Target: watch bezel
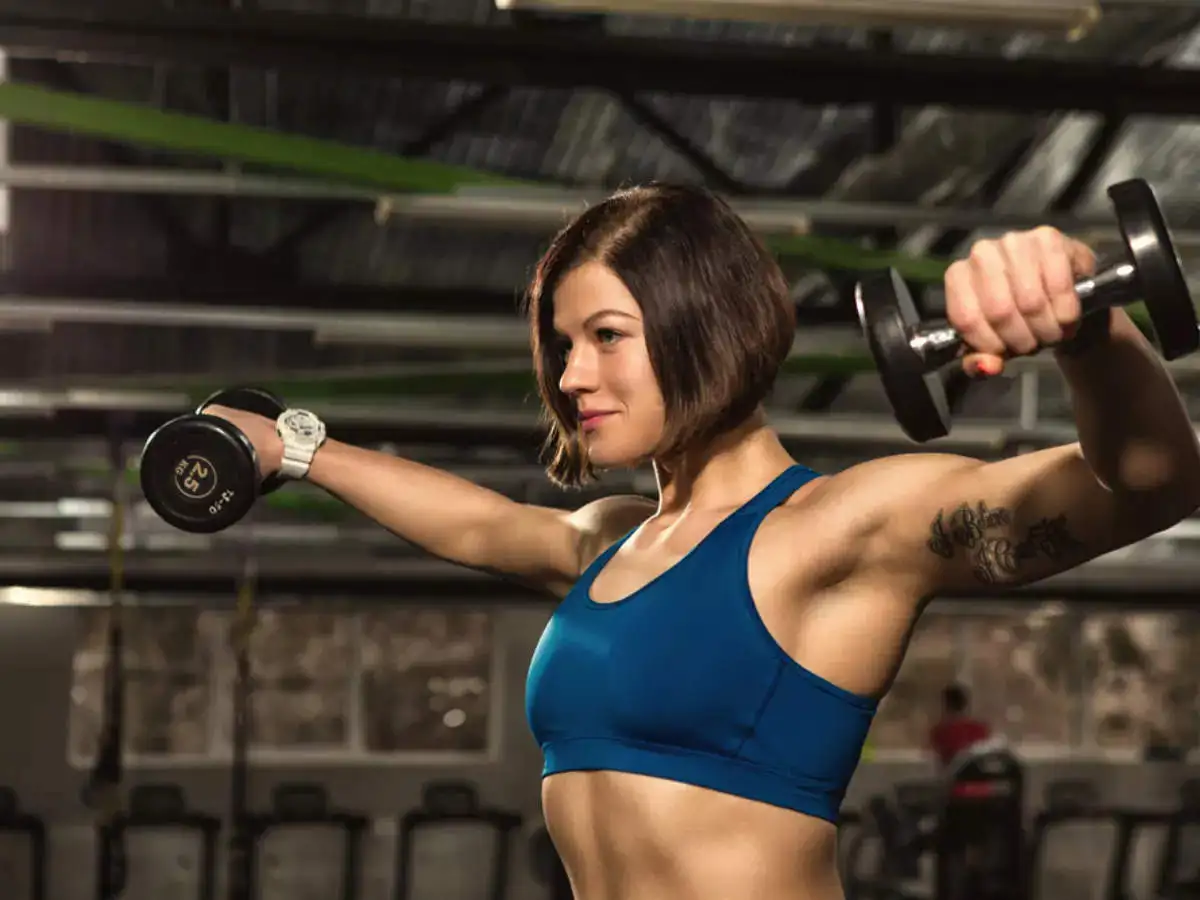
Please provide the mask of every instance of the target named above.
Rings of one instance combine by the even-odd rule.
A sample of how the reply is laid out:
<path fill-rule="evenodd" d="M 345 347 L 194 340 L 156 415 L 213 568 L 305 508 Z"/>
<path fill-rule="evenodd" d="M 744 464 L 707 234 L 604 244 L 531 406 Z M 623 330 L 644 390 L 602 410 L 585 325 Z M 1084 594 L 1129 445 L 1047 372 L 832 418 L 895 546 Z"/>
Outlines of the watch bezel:
<path fill-rule="evenodd" d="M 281 437 L 291 441 L 298 446 L 309 447 L 318 447 L 325 437 L 326 430 L 324 423 L 320 418 L 310 411 L 298 408 L 286 409 L 280 416 L 277 422 L 277 431 Z M 299 430 L 299 426 L 292 422 L 297 418 L 307 419 L 314 429 L 314 434 L 310 436 Z"/>

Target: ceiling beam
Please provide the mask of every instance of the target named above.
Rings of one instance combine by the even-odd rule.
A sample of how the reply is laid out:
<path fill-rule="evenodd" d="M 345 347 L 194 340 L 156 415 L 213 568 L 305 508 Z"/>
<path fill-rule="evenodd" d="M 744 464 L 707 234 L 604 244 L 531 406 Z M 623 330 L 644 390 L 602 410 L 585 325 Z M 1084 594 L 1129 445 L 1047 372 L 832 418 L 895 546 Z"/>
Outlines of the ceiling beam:
<path fill-rule="evenodd" d="M 183 66 L 227 66 L 396 77 L 424 76 L 504 85 L 786 99 L 811 104 L 865 104 L 881 102 L 906 106 L 944 105 L 984 109 L 1038 112 L 1071 110 L 1130 115 L 1193 116 L 1200 91 L 1200 70 L 1145 67 L 1108 61 L 1073 61 L 956 56 L 945 54 L 839 50 L 607 35 L 594 30 L 536 29 L 447 25 L 386 18 L 252 12 L 181 11 L 152 8 L 124 11 L 110 7 L 87 13 L 63 14 L 40 10 L 0 12 L 0 43 L 12 56 L 123 63 L 171 62 Z"/>
<path fill-rule="evenodd" d="M 538 447 L 545 431 L 532 399 L 523 406 L 506 409 L 469 408 L 396 401 L 376 403 L 320 402 L 304 402 L 327 421 L 331 432 L 352 443 L 451 443 L 468 441 L 475 446 L 489 444 L 522 448 Z M 0 436 L 14 440 L 77 437 L 120 437 L 132 441 L 149 434 L 166 420 L 189 410 L 198 401 L 184 392 L 119 390 L 37 390 L 0 387 Z M 798 447 L 852 447 L 877 452 L 914 447 L 896 423 L 888 416 L 793 415 L 773 410 L 771 424 L 787 444 Z M 958 421 L 950 435 L 925 445 L 934 451 L 1000 454 L 1017 447 L 1067 444 L 1078 436 L 1070 422 L 1045 422 L 1034 428 L 1022 428 L 1013 420 Z"/>
<path fill-rule="evenodd" d="M 257 568 L 256 604 L 297 608 L 322 598 L 344 604 L 370 599 L 374 608 L 378 603 L 460 605 L 481 608 L 553 603 L 554 599 L 500 579 L 431 559 L 385 560 L 371 556 L 324 554 L 315 559 L 292 553 L 260 557 Z M 969 600 L 975 603 L 1066 601 L 1148 609 L 1177 608 L 1192 611 L 1200 582 L 1194 562 L 1139 564 L 1093 562 L 1039 583 L 991 595 L 985 602 L 978 592 L 963 591 L 943 596 L 939 600 Z M 241 565 L 236 555 L 225 552 L 210 554 L 130 554 L 124 562 L 124 580 L 130 604 L 202 606 L 206 608 L 231 608 L 235 600 L 235 589 Z M 110 569 L 105 553 L 58 553 L 0 555 L 0 578 L 8 587 L 0 590 L 0 604 L 54 607 L 104 606 L 109 602 Z"/>
<path fill-rule="evenodd" d="M 513 316 L 519 311 L 520 291 L 462 287 L 428 287 L 384 284 L 284 283 L 268 278 L 255 278 L 252 267 L 232 278 L 221 272 L 212 278 L 115 278 L 69 272 L 0 272 L 0 299 L 22 298 L 36 302 L 78 298 L 81 304 L 103 303 L 142 304 L 164 311 L 178 304 L 193 304 L 218 308 L 259 308 L 350 313 L 426 313 L 450 316 L 463 315 Z"/>

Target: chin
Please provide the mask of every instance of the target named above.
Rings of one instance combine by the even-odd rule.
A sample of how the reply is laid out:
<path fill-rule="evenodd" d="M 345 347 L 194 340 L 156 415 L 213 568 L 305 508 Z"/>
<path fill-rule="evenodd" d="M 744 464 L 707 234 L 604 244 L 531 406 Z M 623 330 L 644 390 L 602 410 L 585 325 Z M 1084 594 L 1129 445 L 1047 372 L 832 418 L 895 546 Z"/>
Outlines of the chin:
<path fill-rule="evenodd" d="M 635 452 L 632 448 L 625 448 L 605 446 L 603 441 L 589 442 L 586 449 L 589 462 L 596 468 L 610 470 L 639 468 L 646 457 L 646 451 L 639 449 Z"/>

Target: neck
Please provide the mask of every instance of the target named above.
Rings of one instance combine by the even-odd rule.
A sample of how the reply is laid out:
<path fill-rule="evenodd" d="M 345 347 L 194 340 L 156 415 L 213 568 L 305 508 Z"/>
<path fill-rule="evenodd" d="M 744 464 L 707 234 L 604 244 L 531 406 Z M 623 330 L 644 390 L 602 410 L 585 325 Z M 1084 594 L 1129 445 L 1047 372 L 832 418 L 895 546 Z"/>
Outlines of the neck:
<path fill-rule="evenodd" d="M 739 505 L 763 488 L 766 482 L 764 472 L 772 478 L 794 463 L 775 432 L 767 426 L 764 416 L 760 411 L 737 428 L 725 434 L 710 444 L 670 461 L 655 460 L 654 468 L 659 494 L 658 514 L 680 513 L 689 508 L 721 508 Z"/>

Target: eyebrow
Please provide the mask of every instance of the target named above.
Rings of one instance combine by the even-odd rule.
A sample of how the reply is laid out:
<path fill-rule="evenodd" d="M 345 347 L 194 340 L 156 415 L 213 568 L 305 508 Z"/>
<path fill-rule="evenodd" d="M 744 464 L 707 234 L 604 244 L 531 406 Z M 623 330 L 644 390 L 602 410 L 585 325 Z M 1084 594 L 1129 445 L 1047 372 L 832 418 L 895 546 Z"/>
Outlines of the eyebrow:
<path fill-rule="evenodd" d="M 614 309 L 603 309 L 592 314 L 585 319 L 583 323 L 584 328 L 590 327 L 596 321 L 606 316 L 613 315 L 636 321 L 637 317 L 629 313 Z"/>
<path fill-rule="evenodd" d="M 592 326 L 596 321 L 606 316 L 616 316 L 636 321 L 638 316 L 623 311 L 611 308 L 606 308 L 593 313 L 584 320 L 581 326 L 582 329 L 586 330 Z M 555 324 L 552 329 L 559 335 L 563 335 L 565 333 Z"/>

